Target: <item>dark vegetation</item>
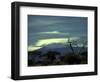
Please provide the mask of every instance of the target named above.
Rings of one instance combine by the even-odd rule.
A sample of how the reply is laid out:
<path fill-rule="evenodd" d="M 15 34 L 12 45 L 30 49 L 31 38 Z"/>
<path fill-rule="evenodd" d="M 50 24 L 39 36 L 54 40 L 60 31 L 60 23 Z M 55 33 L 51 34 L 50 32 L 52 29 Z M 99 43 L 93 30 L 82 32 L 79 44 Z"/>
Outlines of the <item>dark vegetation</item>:
<path fill-rule="evenodd" d="M 59 52 L 53 51 L 49 51 L 45 54 L 42 54 L 42 56 L 40 55 L 36 56 L 37 54 L 36 53 L 40 54 L 42 52 L 35 51 L 33 52 L 28 52 L 28 55 L 30 56 L 27 56 L 32 58 L 28 58 L 28 66 L 40 66 L 55 65 L 66 65 L 81 64 L 87 64 L 87 52 L 84 52 L 79 55 L 75 54 L 77 55 L 73 55 L 73 53 L 66 53 L 65 55 L 61 56 Z M 38 59 L 35 59 L 36 58 Z"/>

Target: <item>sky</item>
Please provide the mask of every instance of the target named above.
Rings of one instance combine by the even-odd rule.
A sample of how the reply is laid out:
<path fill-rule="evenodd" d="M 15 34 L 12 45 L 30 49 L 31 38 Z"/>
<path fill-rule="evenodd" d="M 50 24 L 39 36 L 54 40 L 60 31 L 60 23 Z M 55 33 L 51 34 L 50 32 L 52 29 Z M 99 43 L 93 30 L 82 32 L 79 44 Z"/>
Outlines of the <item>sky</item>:
<path fill-rule="evenodd" d="M 54 43 L 66 43 L 68 42 L 68 38 L 70 38 L 70 41 L 79 41 L 78 44 L 81 45 L 83 40 L 86 40 L 87 42 L 87 17 L 79 17 L 63 16 L 49 16 L 43 15 L 45 16 L 41 15 L 28 15 L 28 51 L 30 51 L 38 49 L 44 46 L 45 45 L 51 44 Z"/>

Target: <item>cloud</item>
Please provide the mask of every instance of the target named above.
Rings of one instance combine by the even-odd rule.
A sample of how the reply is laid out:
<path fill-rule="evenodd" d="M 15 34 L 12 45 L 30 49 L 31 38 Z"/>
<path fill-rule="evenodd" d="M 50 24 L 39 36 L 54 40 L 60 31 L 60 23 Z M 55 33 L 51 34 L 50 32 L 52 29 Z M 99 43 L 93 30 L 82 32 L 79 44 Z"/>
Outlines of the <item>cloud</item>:
<path fill-rule="evenodd" d="M 40 34 L 59 34 L 61 32 L 57 31 L 53 31 L 49 32 L 40 32 Z"/>
<path fill-rule="evenodd" d="M 64 33 L 57 31 L 51 31 L 49 32 L 40 32 L 37 34 L 55 34 L 64 35 L 68 35 L 70 33 Z"/>
<path fill-rule="evenodd" d="M 80 37 L 80 39 L 87 39 L 87 18 L 85 17 L 69 17 L 65 16 L 67 17 L 63 16 L 47 16 L 33 15 L 29 15 L 28 18 L 28 46 L 32 45 L 34 46 L 30 47 L 30 51 L 32 49 L 36 49 L 35 46 L 37 45 L 41 46 L 46 44 L 50 44 L 55 42 L 62 43 L 65 41 L 67 42 L 67 37 L 69 36 L 71 40 L 75 40 L 77 38 L 75 37 Z M 85 38 L 83 37 L 84 35 L 85 37 Z"/>
<path fill-rule="evenodd" d="M 37 50 L 43 47 L 44 46 L 45 46 L 49 44 L 58 43 L 63 44 L 67 44 L 68 40 L 68 38 L 53 38 L 51 39 L 43 39 L 39 40 L 34 44 L 36 45 L 29 45 L 28 47 L 28 51 L 32 51 Z M 77 37 L 72 37 L 71 36 L 70 41 L 74 41 L 80 39 Z"/>
<path fill-rule="evenodd" d="M 32 51 L 40 49 L 42 47 L 38 47 L 30 46 L 28 47 L 28 51 Z"/>
<path fill-rule="evenodd" d="M 55 43 L 63 43 L 61 44 L 66 43 L 68 42 L 68 38 L 52 38 L 50 39 L 42 39 L 36 42 L 35 46 L 41 46 L 50 44 Z M 72 37 L 71 36 L 70 41 L 77 40 L 80 38 L 76 37 Z"/>

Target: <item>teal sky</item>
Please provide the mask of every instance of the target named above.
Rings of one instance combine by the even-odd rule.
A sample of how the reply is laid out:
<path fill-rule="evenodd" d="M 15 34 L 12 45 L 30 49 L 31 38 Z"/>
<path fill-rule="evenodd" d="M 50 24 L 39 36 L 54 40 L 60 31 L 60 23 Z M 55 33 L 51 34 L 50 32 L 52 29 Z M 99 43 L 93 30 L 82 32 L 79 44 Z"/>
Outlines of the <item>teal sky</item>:
<path fill-rule="evenodd" d="M 38 48 L 46 44 L 47 46 L 47 44 L 58 43 L 62 43 L 68 40 L 66 39 L 69 37 L 70 37 L 72 41 L 73 40 L 87 40 L 87 17 L 78 17 L 62 16 L 50 16 L 34 15 L 28 15 L 28 47 L 29 49 L 33 49 L 38 47 Z M 78 43 L 81 44 L 81 41 Z"/>

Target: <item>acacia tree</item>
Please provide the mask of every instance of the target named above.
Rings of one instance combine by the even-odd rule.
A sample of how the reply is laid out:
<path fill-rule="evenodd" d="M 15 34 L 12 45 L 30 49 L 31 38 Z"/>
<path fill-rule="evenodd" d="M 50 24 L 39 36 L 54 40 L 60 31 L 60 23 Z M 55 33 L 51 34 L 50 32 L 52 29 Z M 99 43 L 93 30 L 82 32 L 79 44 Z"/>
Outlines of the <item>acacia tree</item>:
<path fill-rule="evenodd" d="M 77 54 L 78 56 L 82 51 L 82 50 L 86 48 L 87 44 L 87 40 L 85 39 L 80 41 L 80 39 L 76 40 L 71 40 L 69 36 L 67 38 L 67 47 L 69 44 L 69 47 L 74 55 Z M 79 49 L 76 51 L 74 50 L 74 46 L 78 48 L 80 48 L 81 45 L 81 49 Z M 76 52 L 77 52 L 78 53 L 76 53 Z"/>

